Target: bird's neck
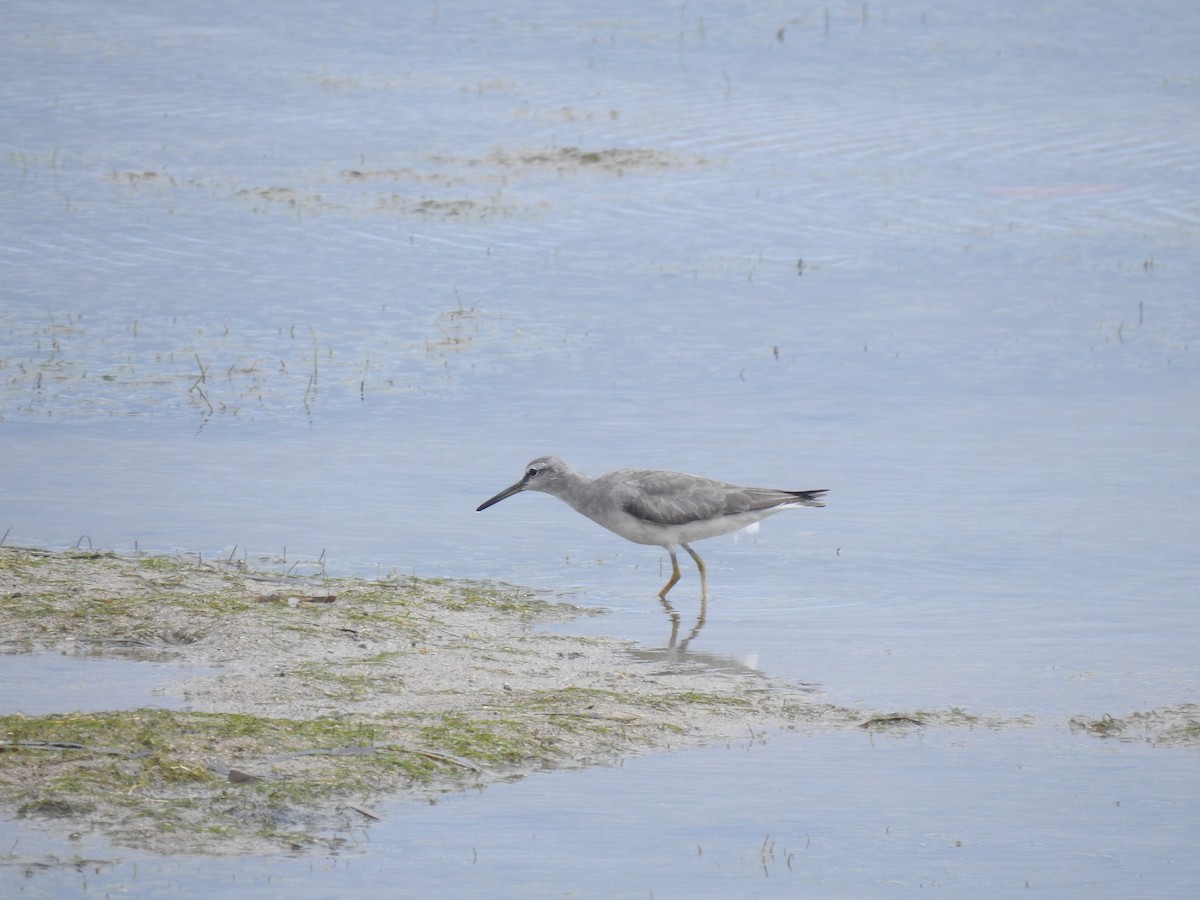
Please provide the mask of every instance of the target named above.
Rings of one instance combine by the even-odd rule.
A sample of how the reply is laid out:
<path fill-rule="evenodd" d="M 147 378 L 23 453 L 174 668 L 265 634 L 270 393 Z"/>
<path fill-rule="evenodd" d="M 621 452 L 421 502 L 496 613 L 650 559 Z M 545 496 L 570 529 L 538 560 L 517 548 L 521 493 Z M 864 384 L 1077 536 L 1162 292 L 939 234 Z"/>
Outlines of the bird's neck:
<path fill-rule="evenodd" d="M 576 510 L 588 516 L 596 479 L 573 469 L 569 469 L 561 472 L 553 494 Z"/>

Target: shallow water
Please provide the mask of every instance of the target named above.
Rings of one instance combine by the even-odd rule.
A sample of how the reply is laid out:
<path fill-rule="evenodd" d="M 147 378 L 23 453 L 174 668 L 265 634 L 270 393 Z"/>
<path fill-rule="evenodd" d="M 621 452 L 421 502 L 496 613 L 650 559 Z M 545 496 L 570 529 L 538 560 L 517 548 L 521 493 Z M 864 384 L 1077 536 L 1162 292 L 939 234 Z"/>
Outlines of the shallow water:
<path fill-rule="evenodd" d="M 640 859 L 621 871 L 598 865 L 613 893 L 666 892 L 719 859 L 732 893 L 766 893 L 786 882 L 778 865 L 764 878 L 756 850 L 767 833 L 799 855 L 799 825 L 770 813 L 737 834 L 721 828 L 728 808 L 772 809 L 795 773 L 817 759 L 827 799 L 799 803 L 835 834 L 807 884 L 847 894 L 937 882 L 977 895 L 1051 884 L 1056 895 L 1095 895 L 1098 884 L 1186 894 L 1145 828 L 1157 816 L 1194 844 L 1200 819 L 1161 785 L 1194 777 L 1194 754 L 1070 735 L 1066 720 L 1197 702 L 1200 508 L 1197 246 L 1200 202 L 1194 56 L 1200 13 L 1162 2 L 1132 8 L 1071 2 L 1015 11 L 984 4 L 852 4 L 822 8 L 612 5 L 593 16 L 550 2 L 507 13 L 479 5 L 257 9 L 211 2 L 165 13 L 152 7 L 10 4 L 4 10 L 0 355 L 0 525 L 11 544 L 195 551 L 284 568 L 498 578 L 555 590 L 612 614 L 569 625 L 662 646 L 671 627 L 653 595 L 665 579 L 659 550 L 624 543 L 546 496 L 519 496 L 477 516 L 475 505 L 515 479 L 528 459 L 552 451 L 591 473 L 637 464 L 789 488 L 830 488 L 829 507 L 773 517 L 756 537 L 703 543 L 713 598 L 691 649 L 819 686 L 828 701 L 888 712 L 953 707 L 1035 721 L 956 752 L 953 732 L 887 741 L 896 810 L 914 807 L 938 772 L 957 781 L 912 834 L 988 833 L 971 854 L 932 849 L 907 866 L 895 845 L 839 810 L 880 754 L 859 735 L 777 736 L 763 749 L 670 755 L 603 772 L 563 773 L 393 814 L 418 832 L 443 826 L 483 844 L 469 822 L 503 821 L 489 836 L 513 878 L 545 870 L 547 894 L 581 885 L 556 867 L 587 852 L 529 842 L 590 805 L 587 845 Z M 364 833 L 360 860 L 205 863 L 139 860 L 137 871 L 189 889 L 228 875 L 248 892 L 317 868 L 372 888 L 398 874 L 397 854 L 378 851 L 392 820 Z M 1120 810 L 1057 812 L 1048 792 L 1059 776 L 1076 785 L 1129 787 Z M 404 853 L 404 878 L 428 884 L 469 864 L 460 850 Z M 672 596 L 687 631 L 697 615 L 696 574 L 688 569 Z M 1031 818 L 1037 852 L 1013 857 Z M 677 801 L 702 784 L 698 809 Z M 994 781 L 1030 766 L 1036 778 Z"/>
<path fill-rule="evenodd" d="M 91 712 L 144 707 L 179 709 L 186 705 L 187 699 L 180 687 L 181 680 L 211 673 L 212 669 L 180 666 L 167 661 L 133 655 L 130 659 L 79 653 L 41 652 L 25 654 L 0 653 L 0 683 L 8 686 L 0 700 L 0 715 L 21 714 L 31 716 L 72 712 Z"/>
<path fill-rule="evenodd" d="M 1195 751 L 1134 744 L 1114 746 L 1061 731 L 1034 729 L 996 732 L 984 729 L 930 733 L 916 739 L 852 733 L 773 736 L 736 746 L 630 760 L 618 768 L 556 773 L 393 811 L 332 856 L 221 860 L 180 857 L 167 862 L 135 851 L 114 851 L 85 833 L 69 843 L 27 829 L 17 849 L 30 857 L 63 861 L 14 881 L 14 892 L 37 896 L 134 890 L 146 895 L 235 889 L 240 897 L 277 896 L 280 890 L 318 898 L 403 885 L 403 895 L 546 897 L 567 895 L 631 897 L 766 896 L 893 897 L 898 892 L 939 889 L 963 896 L 1027 896 L 1031 890 L 1051 896 L 1188 896 L 1200 871 L 1194 850 Z"/>

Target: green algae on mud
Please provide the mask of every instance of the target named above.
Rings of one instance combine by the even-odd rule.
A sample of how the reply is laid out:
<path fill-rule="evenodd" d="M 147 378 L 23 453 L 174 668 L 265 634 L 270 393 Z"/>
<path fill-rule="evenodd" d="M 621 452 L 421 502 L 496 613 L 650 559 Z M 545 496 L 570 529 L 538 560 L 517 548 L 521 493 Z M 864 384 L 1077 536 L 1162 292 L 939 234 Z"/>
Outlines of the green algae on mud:
<path fill-rule="evenodd" d="M 1027 716 L 993 716 L 956 708 L 900 711 L 847 708 L 823 702 L 806 686 L 775 680 L 747 667 L 713 668 L 686 654 L 635 648 L 621 641 L 546 633 L 537 626 L 590 613 L 511 585 L 446 580 L 298 577 L 184 557 L 125 557 L 103 552 L 54 552 L 0 547 L 0 652 L 19 653 L 50 649 L 69 654 L 175 661 L 206 674 L 180 676 L 185 710 L 137 709 L 0 716 L 0 814 L 21 816 L 40 827 L 70 833 L 94 830 L 113 842 L 168 853 L 236 853 L 293 850 L 332 851 L 380 815 L 382 803 L 433 801 L 445 793 L 524 777 L 541 770 L 612 764 L 632 754 L 710 743 L 759 740 L 768 729 L 854 729 L 899 740 L 928 728 L 987 730 L 1044 725 Z M 1193 746 L 1200 744 L 1200 712 L 1193 704 L 1114 717 L 1070 720 L 1070 728 L 1099 737 Z M 20 710 L 20 682 L 9 685 L 8 710 Z"/>
<path fill-rule="evenodd" d="M 0 807 L 49 828 L 98 830 L 115 842 L 169 852 L 249 852 L 339 845 L 348 831 L 378 815 L 371 807 L 516 778 L 544 769 L 609 764 L 634 753 L 744 736 L 749 730 L 794 722 L 811 697 L 751 672 L 732 677 L 693 666 L 673 667 L 632 659 L 624 642 L 544 633 L 535 626 L 588 613 L 510 585 L 444 580 L 292 577 L 184 557 L 124 557 L 105 552 L 63 553 L 0 547 L 0 625 L 8 653 L 52 648 L 64 653 L 178 661 L 216 671 L 183 681 L 186 710 L 141 709 L 0 718 Z"/>
<path fill-rule="evenodd" d="M 277 719 L 233 713 L 196 713 L 144 709 L 118 712 L 0 717 L 0 750 L 9 758 L 0 770 L 0 794 L 20 818 L 69 820 L 72 827 L 97 826 L 113 841 L 178 852 L 191 852 L 338 846 L 349 826 L 376 816 L 369 808 L 382 797 L 429 789 L 429 798 L 441 790 L 481 785 L 499 773 L 511 774 L 558 763 L 553 741 L 524 725 L 518 715 L 488 719 L 448 713 L 303 720 Z"/>

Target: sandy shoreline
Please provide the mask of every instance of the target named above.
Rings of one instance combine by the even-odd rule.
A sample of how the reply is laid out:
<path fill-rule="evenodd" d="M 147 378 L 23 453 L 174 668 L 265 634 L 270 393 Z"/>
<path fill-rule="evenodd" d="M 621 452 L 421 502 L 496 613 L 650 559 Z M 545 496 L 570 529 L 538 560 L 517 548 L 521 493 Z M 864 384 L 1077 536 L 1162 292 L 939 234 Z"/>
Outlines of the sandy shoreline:
<path fill-rule="evenodd" d="M 849 709 L 824 702 L 813 690 L 704 654 L 545 631 L 538 627 L 596 613 L 512 585 L 440 580 L 297 577 L 177 556 L 124 557 L 104 552 L 61 552 L 0 547 L 0 653 L 47 651 L 173 661 L 213 671 L 182 680 L 183 710 L 120 709 L 97 713 L 0 716 L 0 812 L 62 834 L 97 832 L 114 843 L 168 853 L 335 852 L 350 831 L 385 817 L 384 806 L 528 776 L 542 770 L 607 765 L 638 753 L 675 750 L 707 743 L 754 740 L 772 730 L 860 728 L 902 735 L 928 728 L 1066 727 L 1099 738 L 1195 746 L 1200 742 L 1199 709 L 1193 704 L 1066 722 L 1036 722 L 1028 716 L 988 717 L 959 709 L 906 711 Z M 8 706 L 19 710 L 20 681 Z"/>
<path fill-rule="evenodd" d="M 339 830 L 370 817 L 373 805 L 525 776 L 540 769 L 608 764 L 635 753 L 748 737 L 758 730 L 807 722 L 846 726 L 862 715 L 817 703 L 805 687 L 773 681 L 750 669 L 715 668 L 688 654 L 635 648 L 621 641 L 547 633 L 537 627 L 589 613 L 509 585 L 399 579 L 388 581 L 281 576 L 188 559 L 0 548 L 0 591 L 5 653 L 39 650 L 177 660 L 189 666 L 215 666 L 216 672 L 183 682 L 186 710 L 6 718 L 0 784 L 4 807 L 67 829 L 98 828 L 116 841 L 167 851 L 242 852 L 337 843 Z"/>

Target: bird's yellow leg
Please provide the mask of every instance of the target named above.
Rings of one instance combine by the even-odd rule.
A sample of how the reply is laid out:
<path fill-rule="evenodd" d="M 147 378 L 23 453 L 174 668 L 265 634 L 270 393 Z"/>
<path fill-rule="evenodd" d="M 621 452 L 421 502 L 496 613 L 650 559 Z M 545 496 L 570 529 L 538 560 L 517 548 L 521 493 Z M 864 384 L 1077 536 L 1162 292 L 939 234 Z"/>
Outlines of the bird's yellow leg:
<path fill-rule="evenodd" d="M 689 553 L 697 565 L 700 575 L 702 592 L 701 597 L 702 601 L 707 599 L 707 591 L 706 568 L 704 563 L 697 553 L 688 544 L 682 544 L 683 548 Z"/>
<path fill-rule="evenodd" d="M 674 549 L 668 548 L 668 552 L 672 563 L 672 576 L 665 586 L 661 590 L 658 596 L 665 601 L 666 595 L 680 579 L 681 575 Z"/>

